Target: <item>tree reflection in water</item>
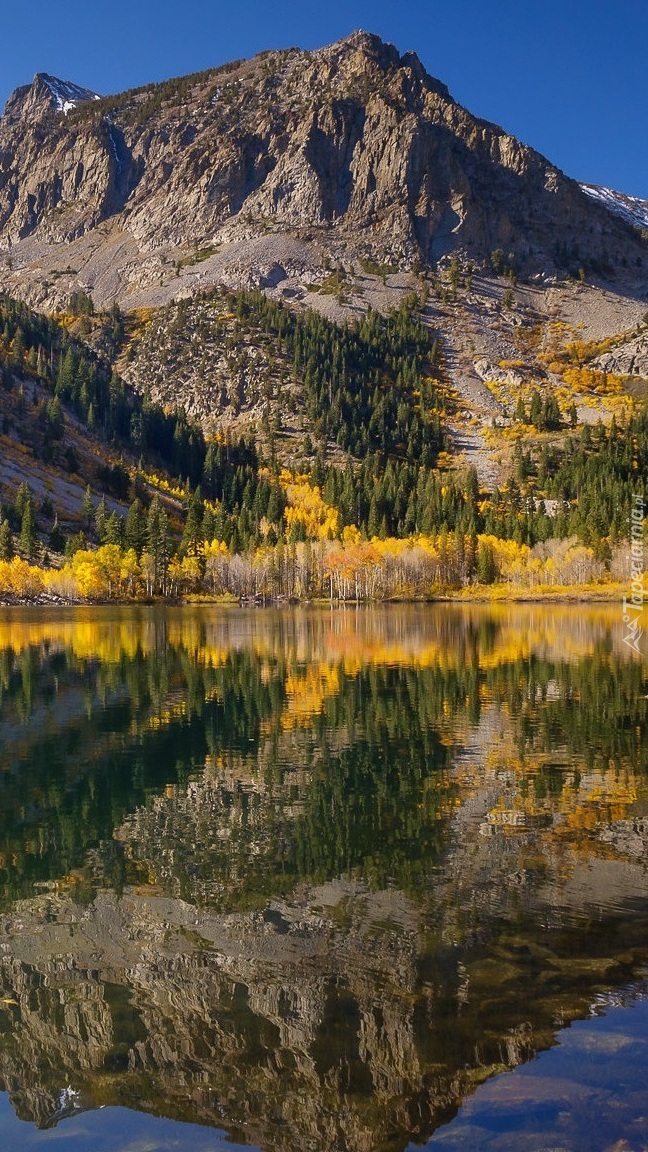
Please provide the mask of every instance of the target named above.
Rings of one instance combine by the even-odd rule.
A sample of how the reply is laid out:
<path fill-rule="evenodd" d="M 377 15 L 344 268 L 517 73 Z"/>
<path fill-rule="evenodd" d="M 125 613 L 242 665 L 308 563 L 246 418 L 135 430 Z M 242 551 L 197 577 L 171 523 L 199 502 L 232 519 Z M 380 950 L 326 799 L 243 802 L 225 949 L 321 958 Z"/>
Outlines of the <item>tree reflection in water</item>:
<path fill-rule="evenodd" d="M 63 1124 L 60 1090 L 70 1088 L 71 1112 L 109 1102 L 226 1129 L 233 1138 L 269 1149 L 399 1149 L 428 1138 L 478 1084 L 550 1047 L 559 1026 L 587 1013 L 593 1000 L 636 979 L 648 961 L 646 670 L 623 649 L 616 608 L 468 608 L 443 606 L 249 612 L 205 608 L 8 612 L 0 620 L 0 898 L 0 1077 L 18 1115 L 39 1125 Z"/>

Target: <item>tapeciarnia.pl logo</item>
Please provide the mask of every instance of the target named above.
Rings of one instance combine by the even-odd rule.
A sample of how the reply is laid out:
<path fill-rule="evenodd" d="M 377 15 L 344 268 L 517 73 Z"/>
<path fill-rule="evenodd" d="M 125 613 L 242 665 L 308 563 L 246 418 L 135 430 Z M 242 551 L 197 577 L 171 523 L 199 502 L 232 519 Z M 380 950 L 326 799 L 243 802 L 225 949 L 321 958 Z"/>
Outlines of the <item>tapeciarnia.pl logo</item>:
<path fill-rule="evenodd" d="M 622 642 L 638 653 L 641 653 L 640 640 L 643 634 L 642 618 L 646 594 L 644 586 L 644 542 L 643 533 L 644 511 L 644 499 L 642 495 L 635 495 L 631 509 L 630 542 L 631 595 L 623 599 L 623 622 L 626 627 Z"/>

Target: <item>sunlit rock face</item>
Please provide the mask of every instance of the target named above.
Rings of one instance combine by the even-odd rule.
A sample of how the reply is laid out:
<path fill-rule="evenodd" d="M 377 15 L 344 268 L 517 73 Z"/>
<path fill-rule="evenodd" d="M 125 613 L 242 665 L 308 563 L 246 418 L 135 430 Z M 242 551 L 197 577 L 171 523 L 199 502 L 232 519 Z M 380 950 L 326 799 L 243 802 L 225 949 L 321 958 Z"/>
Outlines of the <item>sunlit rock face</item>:
<path fill-rule="evenodd" d="M 200 261 L 196 282 L 185 285 L 185 292 L 218 280 L 272 287 L 294 276 L 311 277 L 330 256 L 351 262 L 373 257 L 406 268 L 456 252 L 486 264 L 497 250 L 526 275 L 583 269 L 597 275 L 636 276 L 648 249 L 638 230 L 524 144 L 458 105 L 443 84 L 429 76 L 414 53 L 405 53 L 362 31 L 320 51 L 278 50 L 200 74 L 100 99 L 88 90 L 43 73 L 11 95 L 0 123 L 0 242 L 9 259 L 0 273 L 9 283 L 18 264 L 22 265 L 22 293 L 54 299 L 58 284 L 48 279 L 48 267 L 62 276 L 71 266 L 100 301 L 157 288 L 182 262 Z M 70 246 L 68 265 L 57 263 L 56 245 Z"/>

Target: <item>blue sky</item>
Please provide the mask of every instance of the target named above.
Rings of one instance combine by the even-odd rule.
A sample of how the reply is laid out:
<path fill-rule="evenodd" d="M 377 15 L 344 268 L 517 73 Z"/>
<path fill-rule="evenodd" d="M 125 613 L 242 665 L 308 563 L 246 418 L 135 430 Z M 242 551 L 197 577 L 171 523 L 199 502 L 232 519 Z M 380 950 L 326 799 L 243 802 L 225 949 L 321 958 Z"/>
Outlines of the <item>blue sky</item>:
<path fill-rule="evenodd" d="M 104 93 L 202 69 L 270 47 L 318 47 L 364 27 L 395 43 L 401 52 L 414 48 L 429 71 L 447 84 L 454 97 L 476 114 L 497 123 L 536 148 L 573 177 L 648 198 L 648 150 L 645 137 L 648 108 L 648 0 L 384 0 L 265 0 L 110 0 L 29 0 L 29 4 L 6 3 L 0 19 L 0 108 L 14 87 L 30 81 L 36 71 L 48 71 Z"/>

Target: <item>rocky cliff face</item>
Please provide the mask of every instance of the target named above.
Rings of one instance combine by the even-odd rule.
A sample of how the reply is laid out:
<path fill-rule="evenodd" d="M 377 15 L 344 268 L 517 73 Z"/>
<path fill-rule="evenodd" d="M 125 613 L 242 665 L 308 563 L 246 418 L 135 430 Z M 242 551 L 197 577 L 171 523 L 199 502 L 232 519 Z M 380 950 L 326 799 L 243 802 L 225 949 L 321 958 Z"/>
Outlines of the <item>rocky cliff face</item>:
<path fill-rule="evenodd" d="M 0 123 L 0 244 L 6 252 L 0 279 L 7 287 L 20 264 L 22 289 L 49 301 L 56 293 L 51 277 L 73 272 L 102 299 L 123 298 L 133 286 L 156 288 L 178 276 L 187 263 L 207 261 L 202 278 L 216 280 L 223 270 L 208 259 L 235 246 L 238 264 L 270 263 L 275 282 L 288 277 L 296 239 L 307 247 L 300 263 L 319 266 L 325 258 L 378 258 L 403 267 L 458 251 L 485 262 L 498 247 L 513 255 L 520 271 L 548 271 L 574 263 L 607 273 L 638 267 L 648 249 L 638 231 L 596 202 L 537 153 L 493 125 L 475 118 L 453 100 L 445 86 L 428 75 L 414 53 L 403 54 L 372 35 L 360 32 L 321 51 L 275 51 L 191 77 L 105 98 L 42 74 L 12 95 Z"/>

